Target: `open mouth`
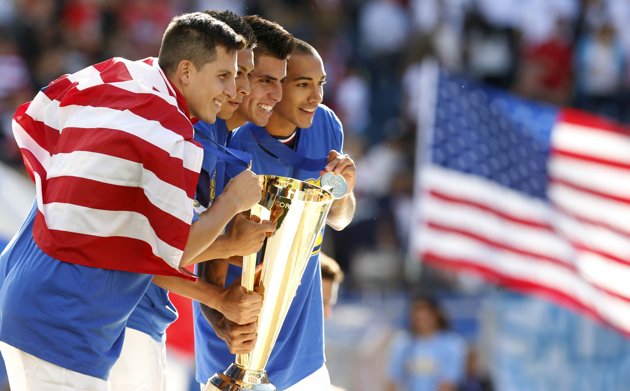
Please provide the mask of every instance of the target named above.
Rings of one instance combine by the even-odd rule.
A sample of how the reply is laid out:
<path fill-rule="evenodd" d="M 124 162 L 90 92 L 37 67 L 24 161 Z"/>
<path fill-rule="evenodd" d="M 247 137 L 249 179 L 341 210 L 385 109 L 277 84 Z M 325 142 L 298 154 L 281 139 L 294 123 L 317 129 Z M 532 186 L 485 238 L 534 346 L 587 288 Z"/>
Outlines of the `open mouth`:
<path fill-rule="evenodd" d="M 267 114 L 271 114 L 272 110 L 273 110 L 273 106 L 264 104 L 258 104 L 258 107 L 265 111 Z"/>

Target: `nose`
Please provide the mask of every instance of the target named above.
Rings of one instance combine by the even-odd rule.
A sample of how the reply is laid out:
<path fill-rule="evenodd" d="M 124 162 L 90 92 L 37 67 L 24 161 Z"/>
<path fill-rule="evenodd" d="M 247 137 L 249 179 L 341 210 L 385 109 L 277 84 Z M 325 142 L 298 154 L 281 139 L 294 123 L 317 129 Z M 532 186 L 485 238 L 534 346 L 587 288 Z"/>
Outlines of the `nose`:
<path fill-rule="evenodd" d="M 250 94 L 251 90 L 250 84 L 248 79 L 249 78 L 245 77 L 245 80 L 241 81 L 237 87 L 237 94 L 241 94 L 246 96 Z"/>
<path fill-rule="evenodd" d="M 282 98 L 282 84 L 278 83 L 274 85 L 272 89 L 269 93 L 269 97 L 275 101 L 275 102 L 279 102 Z"/>
<path fill-rule="evenodd" d="M 316 86 L 312 91 L 309 97 L 309 103 L 313 103 L 320 104 L 323 100 L 323 87 L 321 86 Z"/>
<path fill-rule="evenodd" d="M 224 88 L 224 94 L 228 96 L 229 100 L 235 98 L 236 94 L 236 87 L 235 80 L 231 78 L 225 83 Z"/>

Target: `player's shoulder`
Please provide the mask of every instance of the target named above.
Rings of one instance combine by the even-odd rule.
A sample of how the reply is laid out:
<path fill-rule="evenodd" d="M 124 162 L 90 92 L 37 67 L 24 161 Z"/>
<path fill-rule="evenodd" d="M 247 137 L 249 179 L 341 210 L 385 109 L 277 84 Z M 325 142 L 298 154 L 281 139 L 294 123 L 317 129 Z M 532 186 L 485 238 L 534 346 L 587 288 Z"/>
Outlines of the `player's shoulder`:
<path fill-rule="evenodd" d="M 342 124 L 340 120 L 331 108 L 321 103 L 317 108 L 313 122 L 316 127 L 323 128 L 327 130 L 332 133 L 343 133 L 343 128 Z"/>
<path fill-rule="evenodd" d="M 323 104 L 319 104 L 315 114 L 315 118 L 324 119 L 335 122 L 340 122 L 339 118 L 337 116 L 331 108 Z"/>
<path fill-rule="evenodd" d="M 231 131 L 230 140 L 230 146 L 236 146 L 243 145 L 247 143 L 249 139 L 253 138 L 252 131 L 257 126 L 249 121 L 241 126 Z"/>

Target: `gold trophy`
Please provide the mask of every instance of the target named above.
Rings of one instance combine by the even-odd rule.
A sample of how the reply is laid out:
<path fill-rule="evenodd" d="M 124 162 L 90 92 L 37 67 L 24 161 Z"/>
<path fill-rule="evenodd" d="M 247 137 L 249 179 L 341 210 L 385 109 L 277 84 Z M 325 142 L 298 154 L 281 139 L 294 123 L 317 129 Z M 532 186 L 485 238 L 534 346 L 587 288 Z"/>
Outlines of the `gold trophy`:
<path fill-rule="evenodd" d="M 266 365 L 314 248 L 317 237 L 323 228 L 334 197 L 330 192 L 319 187 L 296 179 L 267 175 L 261 175 L 263 194 L 259 203 L 252 208 L 250 215 L 275 222 L 276 231 L 266 240 L 258 253 L 243 257 L 242 286 L 249 291 L 254 290 L 256 263 L 261 260 L 263 267 L 257 285 L 262 286 L 264 291 L 262 308 L 259 316 L 257 330 L 258 338 L 251 353 L 237 355 L 236 360 L 222 373 L 218 373 L 211 377 L 205 385 L 204 390 L 239 391 L 243 390 L 272 391 L 277 389 L 269 382 L 265 369 Z"/>

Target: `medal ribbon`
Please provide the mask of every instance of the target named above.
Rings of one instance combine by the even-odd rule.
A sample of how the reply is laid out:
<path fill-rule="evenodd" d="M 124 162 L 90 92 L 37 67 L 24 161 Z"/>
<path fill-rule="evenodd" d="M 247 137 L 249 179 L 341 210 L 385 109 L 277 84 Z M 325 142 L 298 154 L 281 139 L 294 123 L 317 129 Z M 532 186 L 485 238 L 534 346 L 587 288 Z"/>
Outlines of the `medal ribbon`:
<path fill-rule="evenodd" d="M 234 167 L 240 172 L 248 167 L 252 159 L 252 155 L 246 152 L 227 147 L 212 139 L 209 133 L 212 131 L 207 124 L 200 122 L 196 126 L 195 140 L 202 144 L 204 151 L 204 158 L 202 163 L 202 167 L 206 172 L 208 177 L 216 170 L 215 183 L 215 194 L 218 196 L 223 190 L 225 183 L 225 170 L 220 170 L 220 165 L 225 164 L 226 167 Z M 213 160 L 209 154 L 216 156 L 216 161 L 213 168 L 212 166 Z M 203 199 L 207 207 L 209 200 Z M 207 182 L 211 181 L 209 177 Z"/>
<path fill-rule="evenodd" d="M 314 171 L 318 172 L 324 169 L 327 163 L 327 158 L 314 159 L 306 157 L 274 138 L 263 128 L 255 126 L 257 127 L 253 127 L 253 135 L 259 145 L 276 156 L 280 160 L 285 164 L 292 166 L 293 168 L 302 169 L 308 171 Z"/>

